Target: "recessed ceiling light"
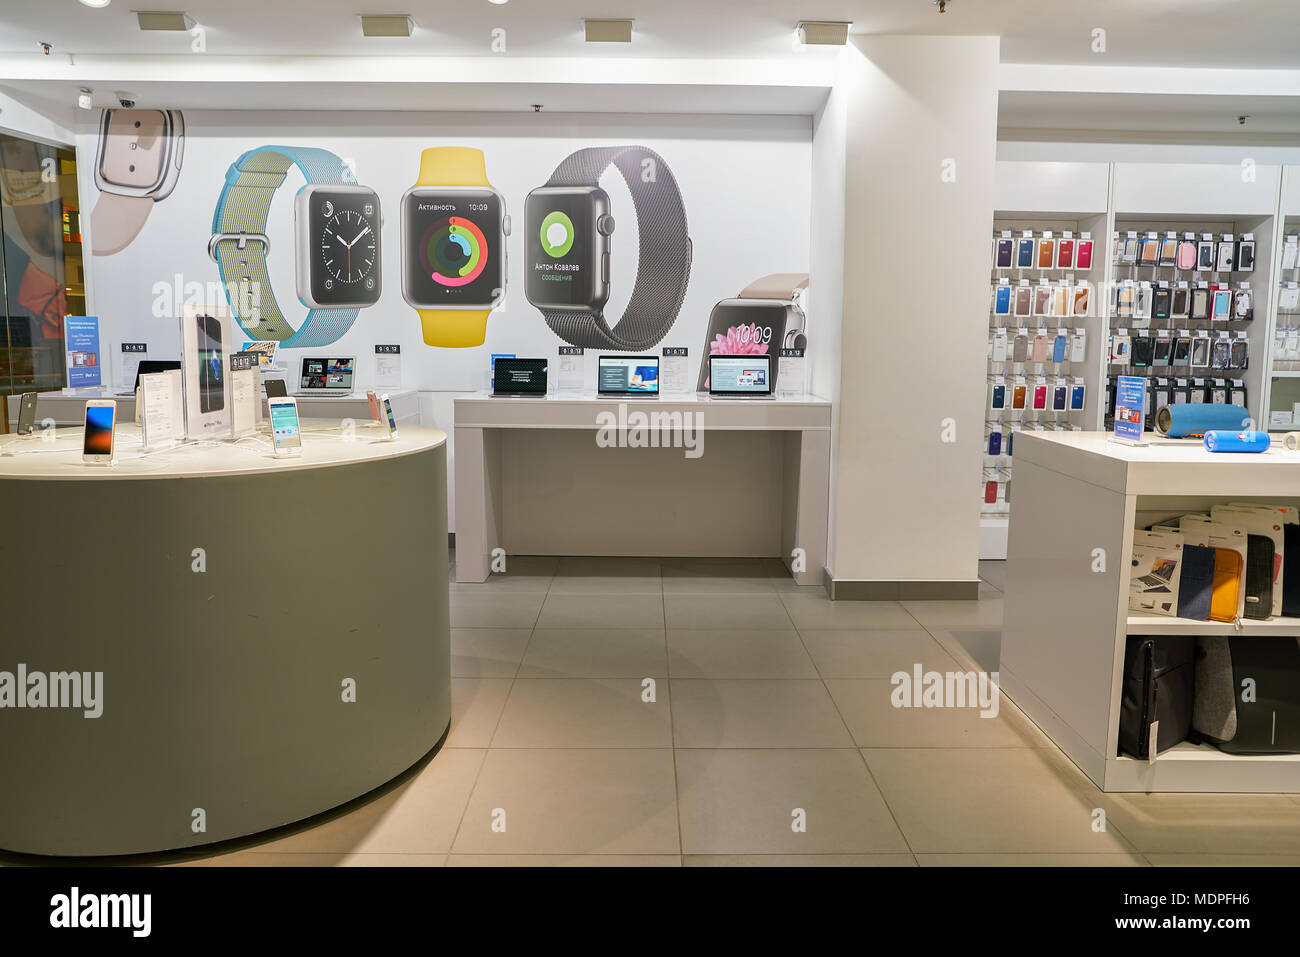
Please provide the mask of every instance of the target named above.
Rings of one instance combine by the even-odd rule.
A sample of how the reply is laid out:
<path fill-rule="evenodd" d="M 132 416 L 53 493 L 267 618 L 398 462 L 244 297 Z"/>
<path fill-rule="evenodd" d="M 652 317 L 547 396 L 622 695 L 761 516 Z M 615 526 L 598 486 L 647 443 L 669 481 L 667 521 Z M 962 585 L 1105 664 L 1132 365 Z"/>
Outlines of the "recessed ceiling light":
<path fill-rule="evenodd" d="M 491 3 L 499 5 L 504 4 L 509 0 L 489 0 Z"/>
<path fill-rule="evenodd" d="M 93 8 L 102 8 L 107 6 L 112 0 L 79 0 L 84 5 Z"/>
<path fill-rule="evenodd" d="M 139 28 L 143 31 L 189 31 L 195 26 L 195 20 L 182 11 L 136 11 Z"/>
<path fill-rule="evenodd" d="M 808 21 L 799 23 L 796 31 L 799 41 L 806 45 L 846 45 L 848 33 L 852 24 L 848 22 L 816 21 Z"/>
<path fill-rule="evenodd" d="M 413 31 L 414 23 L 409 14 L 390 14 L 388 15 L 361 15 L 363 35 L 367 37 L 410 37 Z"/>
<path fill-rule="evenodd" d="M 612 42 L 631 43 L 631 38 L 633 21 L 629 19 L 584 19 L 585 37 L 586 42 Z"/>

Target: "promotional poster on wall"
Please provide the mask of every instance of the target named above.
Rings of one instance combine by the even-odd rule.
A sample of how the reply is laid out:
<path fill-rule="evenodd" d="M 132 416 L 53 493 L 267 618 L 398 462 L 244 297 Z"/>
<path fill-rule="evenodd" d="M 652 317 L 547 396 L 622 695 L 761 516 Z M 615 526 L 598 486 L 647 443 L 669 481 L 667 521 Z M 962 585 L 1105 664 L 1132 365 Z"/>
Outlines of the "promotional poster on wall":
<path fill-rule="evenodd" d="M 113 268 L 94 273 L 96 297 L 114 304 L 114 315 L 100 315 L 113 341 L 149 342 L 150 355 L 174 354 L 155 320 L 174 320 L 188 304 L 222 303 L 240 342 L 276 343 L 285 368 L 295 368 L 304 350 L 339 346 L 345 354 L 370 355 L 379 342 L 400 349 L 409 378 L 401 385 L 431 391 L 481 390 L 489 354 L 558 355 L 565 346 L 634 356 L 671 348 L 702 349 L 697 388 L 706 389 L 708 354 L 772 354 L 806 342 L 807 230 L 773 229 L 773 224 L 808 220 L 810 144 L 784 117 L 748 121 L 741 135 L 723 119 L 707 132 L 664 118 L 602 123 L 583 138 L 580 122 L 508 121 L 491 127 L 445 116 L 432 136 L 407 122 L 370 136 L 371 113 L 341 114 L 318 126 L 279 113 L 109 109 L 87 124 L 78 144 L 97 159 L 82 175 L 95 256 L 113 256 Z M 361 380 L 361 388 L 393 384 Z M 222 342 L 227 357 L 239 345 Z"/>

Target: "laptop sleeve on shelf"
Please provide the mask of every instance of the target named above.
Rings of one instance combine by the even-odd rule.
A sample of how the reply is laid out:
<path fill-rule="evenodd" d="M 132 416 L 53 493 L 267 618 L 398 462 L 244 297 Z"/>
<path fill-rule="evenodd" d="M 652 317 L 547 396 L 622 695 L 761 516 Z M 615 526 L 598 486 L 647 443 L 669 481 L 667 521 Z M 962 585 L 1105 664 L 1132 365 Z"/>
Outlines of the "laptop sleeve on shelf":
<path fill-rule="evenodd" d="M 1267 619 L 1272 617 L 1274 564 L 1275 548 L 1273 540 L 1267 536 L 1250 534 L 1248 540 L 1246 564 L 1244 573 L 1245 605 L 1244 617 L 1251 619 Z"/>
<path fill-rule="evenodd" d="M 1185 545 L 1183 551 L 1183 564 L 1180 579 L 1178 596 L 1178 617 L 1194 620 L 1205 621 L 1210 617 L 1215 565 L 1215 549 L 1206 546 Z"/>
<path fill-rule="evenodd" d="M 1240 591 L 1241 587 L 1243 566 L 1241 555 L 1233 549 L 1215 547 L 1211 605 L 1209 620 L 1221 622 L 1232 622 L 1236 620 L 1241 596 Z"/>
<path fill-rule="evenodd" d="M 1300 617 L 1300 524 L 1285 524 L 1284 529 L 1282 615 L 1289 617 Z"/>
<path fill-rule="evenodd" d="M 1119 732 L 1119 748 L 1122 753 L 1141 759 L 1150 758 L 1151 732 L 1155 727 L 1155 754 L 1162 752 L 1186 739 L 1191 728 L 1196 661 L 1196 638 L 1191 636 L 1129 636 L 1126 647 Z"/>
<path fill-rule="evenodd" d="M 1187 737 L 1194 742 L 1209 742 L 1228 754 L 1300 754 L 1300 638 L 1289 636 L 1233 636 L 1200 637 L 1197 642 L 1192 730 Z"/>

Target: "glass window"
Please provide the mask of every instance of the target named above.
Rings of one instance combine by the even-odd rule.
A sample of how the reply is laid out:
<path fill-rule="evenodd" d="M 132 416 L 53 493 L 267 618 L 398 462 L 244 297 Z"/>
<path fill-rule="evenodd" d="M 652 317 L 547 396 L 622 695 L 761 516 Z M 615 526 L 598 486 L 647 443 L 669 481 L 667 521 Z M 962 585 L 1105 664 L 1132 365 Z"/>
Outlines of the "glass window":
<path fill-rule="evenodd" d="M 0 133 L 0 302 L 3 306 L 3 323 L 0 327 L 0 396 L 27 391 L 46 391 L 62 388 L 64 380 L 63 316 L 85 314 L 84 285 L 75 153 L 71 150 Z"/>

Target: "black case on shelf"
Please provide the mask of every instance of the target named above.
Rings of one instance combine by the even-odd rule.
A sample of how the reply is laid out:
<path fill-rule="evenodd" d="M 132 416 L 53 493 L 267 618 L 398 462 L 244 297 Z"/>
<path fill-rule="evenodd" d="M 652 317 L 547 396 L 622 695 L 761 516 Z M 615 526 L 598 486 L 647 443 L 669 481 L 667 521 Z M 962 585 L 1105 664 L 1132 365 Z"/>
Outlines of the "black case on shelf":
<path fill-rule="evenodd" d="M 1246 562 L 1244 572 L 1245 604 L 1244 618 L 1263 620 L 1272 617 L 1275 546 L 1273 539 L 1263 535 L 1249 534 L 1248 538 Z"/>
<path fill-rule="evenodd" d="M 1196 638 L 1192 636 L 1130 636 L 1127 640 L 1122 691 L 1119 734 L 1120 752 L 1141 759 L 1148 759 L 1152 725 L 1156 723 L 1156 754 L 1186 740 L 1192 724 L 1196 669 Z"/>
<path fill-rule="evenodd" d="M 1236 635 L 1203 637 L 1197 642 L 1193 728 L 1188 737 L 1195 742 L 1207 741 L 1228 754 L 1300 754 L 1300 637 Z M 1255 692 L 1249 699 L 1243 700 L 1243 681 Z"/>

